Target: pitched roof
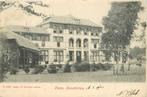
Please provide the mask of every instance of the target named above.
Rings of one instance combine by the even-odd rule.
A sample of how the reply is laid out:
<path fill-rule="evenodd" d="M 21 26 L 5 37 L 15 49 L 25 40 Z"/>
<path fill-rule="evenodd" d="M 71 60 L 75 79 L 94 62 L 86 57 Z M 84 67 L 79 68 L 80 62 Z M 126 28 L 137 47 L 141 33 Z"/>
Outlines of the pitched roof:
<path fill-rule="evenodd" d="M 11 26 L 6 26 L 5 28 L 11 31 L 20 32 L 34 33 L 41 34 L 49 34 L 46 29 L 39 27 L 33 27 L 21 26 L 13 25 L 9 25 Z"/>
<path fill-rule="evenodd" d="M 7 39 L 15 39 L 17 44 L 21 47 L 27 48 L 32 50 L 39 51 L 38 47 L 33 43 L 29 40 L 13 32 L 6 30 L 2 30 L 0 31 L 0 35 L 3 34 L 6 38 Z"/>
<path fill-rule="evenodd" d="M 68 24 L 80 25 L 89 26 L 96 27 L 100 27 L 100 26 L 93 22 L 89 20 L 85 19 L 79 19 L 72 16 L 52 16 L 54 17 L 49 17 L 43 20 L 45 21 L 39 25 L 41 25 L 46 24 L 51 22 L 54 23 Z"/>

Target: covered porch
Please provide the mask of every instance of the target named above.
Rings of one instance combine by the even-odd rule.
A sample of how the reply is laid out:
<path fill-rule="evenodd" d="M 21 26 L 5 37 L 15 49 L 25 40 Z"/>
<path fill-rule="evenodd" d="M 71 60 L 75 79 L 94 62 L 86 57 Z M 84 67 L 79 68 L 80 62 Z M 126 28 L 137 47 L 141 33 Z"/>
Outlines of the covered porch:
<path fill-rule="evenodd" d="M 14 67 L 15 65 L 17 69 L 18 68 L 33 67 L 37 65 L 38 65 L 39 57 L 39 51 L 38 47 L 29 40 L 19 35 L 14 33 L 15 32 L 5 31 L 4 30 L 4 34 L 6 38 L 7 44 L 7 48 L 8 64 L 9 64 Z"/>

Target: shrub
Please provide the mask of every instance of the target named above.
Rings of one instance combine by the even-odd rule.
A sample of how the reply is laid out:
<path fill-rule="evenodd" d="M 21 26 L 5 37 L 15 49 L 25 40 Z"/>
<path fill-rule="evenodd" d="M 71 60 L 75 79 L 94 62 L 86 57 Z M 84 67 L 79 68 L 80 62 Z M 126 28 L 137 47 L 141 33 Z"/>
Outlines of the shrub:
<path fill-rule="evenodd" d="M 17 74 L 18 70 L 17 68 L 13 68 L 10 70 L 10 74 L 13 75 Z"/>
<path fill-rule="evenodd" d="M 71 65 L 67 64 L 66 64 L 64 68 L 64 72 L 71 72 Z"/>
<path fill-rule="evenodd" d="M 46 69 L 46 66 L 42 66 L 38 65 L 39 66 L 36 66 L 32 72 L 32 74 L 36 74 L 41 73 Z"/>
<path fill-rule="evenodd" d="M 102 70 L 110 70 L 112 68 L 112 64 L 106 63 L 104 64 L 102 64 Z"/>
<path fill-rule="evenodd" d="M 105 64 L 99 63 L 97 64 L 91 64 L 91 71 L 102 70 L 107 70 L 111 69 L 112 65 L 112 64 L 105 63 L 107 64 Z"/>
<path fill-rule="evenodd" d="M 73 65 L 75 69 L 75 71 L 79 72 L 84 71 L 90 71 L 90 64 L 85 62 L 81 62 L 83 63 L 77 63 L 74 65 Z"/>
<path fill-rule="evenodd" d="M 5 64 L 3 64 L 0 60 L 0 82 L 3 82 L 5 80 L 6 76 L 5 74 L 8 72 L 7 68 L 5 68 Z"/>
<path fill-rule="evenodd" d="M 57 69 L 55 65 L 50 65 L 47 70 L 49 74 L 50 73 L 57 73 L 58 70 Z"/>
<path fill-rule="evenodd" d="M 98 64 L 91 64 L 90 67 L 91 72 L 92 71 L 96 71 L 100 69 L 102 69 L 102 64 L 100 63 Z"/>
<path fill-rule="evenodd" d="M 29 67 L 25 67 L 24 69 L 25 73 L 29 73 L 30 71 Z"/>

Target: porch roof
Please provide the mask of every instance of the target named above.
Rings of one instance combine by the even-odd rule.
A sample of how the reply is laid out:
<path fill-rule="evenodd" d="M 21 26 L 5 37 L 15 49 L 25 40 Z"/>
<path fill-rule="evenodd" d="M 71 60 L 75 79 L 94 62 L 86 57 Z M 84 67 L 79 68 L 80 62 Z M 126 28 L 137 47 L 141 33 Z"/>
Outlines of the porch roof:
<path fill-rule="evenodd" d="M 3 34 L 5 38 L 6 36 L 6 39 L 9 39 L 7 40 L 12 39 L 16 40 L 16 43 L 21 47 L 22 47 L 33 50 L 38 51 L 39 51 L 38 47 L 33 43 L 29 40 L 13 32 L 6 30 L 2 30 L 1 32 L 0 30 L 0 34 Z"/>

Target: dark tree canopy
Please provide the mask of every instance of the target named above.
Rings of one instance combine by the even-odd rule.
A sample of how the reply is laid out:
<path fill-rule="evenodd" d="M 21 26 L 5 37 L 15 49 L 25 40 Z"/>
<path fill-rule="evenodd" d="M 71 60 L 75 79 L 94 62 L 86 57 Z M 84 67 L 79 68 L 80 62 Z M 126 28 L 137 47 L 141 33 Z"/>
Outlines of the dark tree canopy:
<path fill-rule="evenodd" d="M 141 6 L 141 2 L 138 1 L 134 2 L 113 2 L 110 10 L 108 14 L 108 16 L 104 17 L 103 20 L 104 30 L 105 28 L 106 33 L 103 34 L 102 39 L 102 43 L 106 45 L 106 47 L 113 48 L 117 49 L 118 48 L 120 47 L 125 48 L 127 44 L 128 46 L 130 43 L 131 37 L 133 32 L 136 28 L 136 26 L 138 22 L 138 14 L 142 9 L 143 11 L 143 7 Z"/>

